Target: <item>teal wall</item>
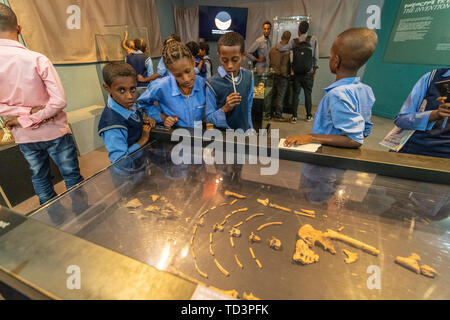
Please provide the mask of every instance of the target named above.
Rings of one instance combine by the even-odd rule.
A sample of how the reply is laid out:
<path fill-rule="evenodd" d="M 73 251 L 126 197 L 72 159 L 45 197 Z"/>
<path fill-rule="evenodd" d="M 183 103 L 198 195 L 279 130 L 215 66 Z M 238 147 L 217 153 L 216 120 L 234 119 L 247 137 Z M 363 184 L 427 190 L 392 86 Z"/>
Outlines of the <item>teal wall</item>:
<path fill-rule="evenodd" d="M 395 20 L 401 0 L 387 0 L 384 5 L 382 16 L 381 28 L 378 32 L 379 42 L 378 47 L 374 55 L 368 62 L 363 79 L 363 82 L 371 86 L 375 94 L 377 100 L 373 109 L 373 114 L 387 118 L 394 118 L 397 113 L 408 96 L 412 88 L 422 75 L 434 69 L 443 66 L 431 65 L 408 64 L 388 63 L 383 62 L 384 55 Z M 414 52 L 409 53 L 414 55 Z"/>

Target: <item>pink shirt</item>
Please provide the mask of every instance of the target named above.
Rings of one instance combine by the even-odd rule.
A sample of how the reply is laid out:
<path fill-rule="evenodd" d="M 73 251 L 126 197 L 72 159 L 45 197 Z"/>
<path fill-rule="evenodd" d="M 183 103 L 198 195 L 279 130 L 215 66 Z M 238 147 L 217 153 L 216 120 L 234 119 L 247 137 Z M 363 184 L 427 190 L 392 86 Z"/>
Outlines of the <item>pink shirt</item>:
<path fill-rule="evenodd" d="M 71 132 L 68 125 L 66 113 L 62 110 L 66 107 L 65 92 L 59 77 L 52 63 L 43 55 L 27 49 L 20 43 L 14 40 L 0 39 L 0 116 L 19 116 L 18 120 L 22 127 L 17 127 L 12 130 L 16 143 L 28 143 L 54 140 Z M 31 109 L 37 106 L 45 106 L 44 109 L 32 115 L 30 113 Z M 41 121 L 54 117 L 54 121 L 43 123 Z"/>

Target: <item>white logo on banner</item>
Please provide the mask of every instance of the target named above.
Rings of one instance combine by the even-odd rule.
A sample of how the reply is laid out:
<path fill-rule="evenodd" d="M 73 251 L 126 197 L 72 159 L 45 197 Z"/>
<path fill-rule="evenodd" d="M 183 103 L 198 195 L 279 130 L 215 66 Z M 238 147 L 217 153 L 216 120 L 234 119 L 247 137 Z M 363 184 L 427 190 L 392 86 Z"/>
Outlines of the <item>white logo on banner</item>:
<path fill-rule="evenodd" d="M 66 13 L 70 15 L 67 20 L 66 23 L 68 29 L 71 30 L 77 29 L 81 29 L 81 10 L 79 6 L 77 5 L 72 5 L 68 7 L 67 8 Z"/>
<path fill-rule="evenodd" d="M 81 289 L 81 270 L 79 266 L 75 265 L 72 265 L 67 268 L 66 273 L 71 275 L 67 278 L 66 285 L 67 289 L 72 290 L 77 289 L 77 290 Z"/>
<path fill-rule="evenodd" d="M 218 29 L 223 31 L 229 29 L 232 23 L 232 19 L 229 13 L 225 12 L 226 11 L 222 11 L 218 13 L 215 19 L 215 23 Z"/>
<path fill-rule="evenodd" d="M 367 28 L 372 29 L 381 29 L 381 8 L 377 5 L 370 5 L 367 9 L 366 13 L 370 14 L 370 15 L 367 20 Z"/>

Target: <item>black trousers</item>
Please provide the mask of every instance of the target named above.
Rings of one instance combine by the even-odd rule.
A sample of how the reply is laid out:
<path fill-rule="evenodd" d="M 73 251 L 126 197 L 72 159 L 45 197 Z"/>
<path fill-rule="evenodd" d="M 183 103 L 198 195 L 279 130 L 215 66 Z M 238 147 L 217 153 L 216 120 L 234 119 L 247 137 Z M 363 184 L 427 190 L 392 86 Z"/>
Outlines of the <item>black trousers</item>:
<path fill-rule="evenodd" d="M 287 77 L 280 76 L 275 74 L 274 79 L 273 88 L 272 105 L 271 110 L 272 116 L 280 118 L 282 117 L 283 109 L 283 105 L 285 100 L 286 92 L 288 87 L 288 83 L 289 81 Z"/>
<path fill-rule="evenodd" d="M 305 100 L 306 116 L 312 116 L 311 109 L 312 111 L 312 91 L 314 80 L 312 73 L 309 73 L 304 75 L 300 75 L 298 74 L 294 75 L 293 90 L 293 102 L 292 107 L 293 113 L 293 117 L 297 117 L 297 112 L 299 101 L 299 95 L 302 88 L 305 96 Z"/>

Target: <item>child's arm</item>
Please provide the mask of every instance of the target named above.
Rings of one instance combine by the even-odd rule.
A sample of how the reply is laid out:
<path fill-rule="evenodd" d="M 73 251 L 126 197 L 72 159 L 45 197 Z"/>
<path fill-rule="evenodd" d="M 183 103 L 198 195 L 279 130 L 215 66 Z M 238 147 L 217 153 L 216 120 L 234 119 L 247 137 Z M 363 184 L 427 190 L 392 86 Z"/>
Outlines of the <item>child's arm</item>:
<path fill-rule="evenodd" d="M 163 123 L 161 116 L 161 109 L 158 102 L 158 106 L 155 105 L 155 101 L 160 101 L 160 89 L 158 85 L 152 85 L 147 88 L 145 92 L 141 95 L 137 101 L 139 108 L 141 108 L 147 116 L 155 120 L 157 124 Z"/>
<path fill-rule="evenodd" d="M 131 48 L 127 46 L 129 45 L 126 44 L 128 37 L 128 31 L 125 31 L 125 35 L 123 40 L 122 42 L 122 46 L 124 50 L 125 50 L 127 54 L 130 54 L 134 52 L 135 51 Z"/>
<path fill-rule="evenodd" d="M 105 131 L 100 134 L 104 142 L 105 146 L 108 151 L 108 156 L 112 164 L 122 158 L 127 156 L 145 145 L 148 141 L 150 136 L 151 124 L 144 124 L 143 126 L 141 138 L 134 144 L 129 147 L 127 142 L 128 136 L 128 131 L 125 129 L 116 128 Z"/>
<path fill-rule="evenodd" d="M 423 76 L 419 80 L 415 85 L 412 90 L 410 94 L 404 103 L 399 113 L 394 120 L 395 125 L 402 129 L 409 130 L 417 130 L 424 131 L 429 130 L 433 127 L 435 119 L 432 117 L 430 118 L 432 111 L 418 112 L 421 106 L 425 96 L 428 89 L 428 83 L 431 76 L 431 71 Z"/>
<path fill-rule="evenodd" d="M 142 75 L 138 74 L 137 77 L 139 82 L 145 82 L 149 83 L 149 82 L 154 80 L 160 76 L 158 75 L 154 75 L 153 65 L 152 62 L 151 58 L 148 58 L 145 63 L 145 64 L 147 71 L 147 77 L 143 77 Z"/>
<path fill-rule="evenodd" d="M 311 143 L 317 143 L 325 145 L 348 148 L 361 148 L 362 144 L 344 135 L 335 135 L 313 134 L 302 134 L 304 135 L 299 135 L 287 138 L 285 142 L 285 146 L 288 147 Z"/>
<path fill-rule="evenodd" d="M 325 96 L 321 103 L 323 107 L 320 112 L 325 113 L 329 113 L 331 119 L 325 118 L 325 120 L 321 117 L 316 117 L 313 126 L 313 133 L 305 135 L 300 135 L 287 138 L 285 144 L 287 146 L 311 143 L 319 143 L 325 145 L 349 148 L 357 148 L 361 147 L 364 141 L 365 120 L 351 98 L 346 92 L 332 91 Z M 318 134 L 317 132 L 325 131 L 331 134 Z M 370 103 L 371 99 L 364 103 Z M 332 126 L 332 132 L 328 131 Z"/>

